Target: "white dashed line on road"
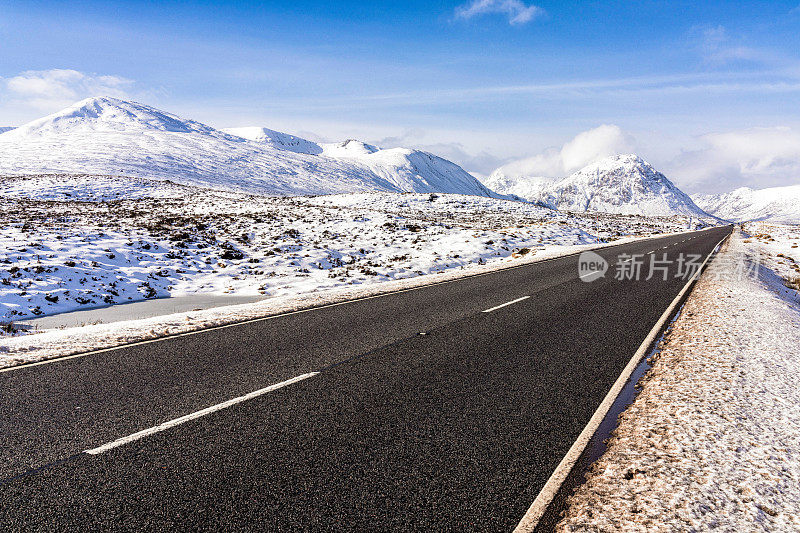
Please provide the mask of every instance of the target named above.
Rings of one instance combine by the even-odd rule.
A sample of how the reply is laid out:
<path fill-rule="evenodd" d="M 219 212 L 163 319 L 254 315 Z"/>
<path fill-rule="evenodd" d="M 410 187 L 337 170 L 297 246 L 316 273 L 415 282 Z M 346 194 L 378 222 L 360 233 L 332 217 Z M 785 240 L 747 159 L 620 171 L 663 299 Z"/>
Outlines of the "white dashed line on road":
<path fill-rule="evenodd" d="M 97 455 L 126 444 L 199 418 L 227 408 L 309 378 L 318 375 L 320 372 L 310 372 L 270 386 L 226 401 L 190 414 L 183 416 L 161 424 L 132 434 L 127 436 L 105 444 L 96 448 L 85 450 L 84 454 Z"/>
<path fill-rule="evenodd" d="M 499 309 L 516 303 L 520 302 L 529 298 L 531 297 L 529 296 L 526 296 L 519 298 L 491 308 L 483 311 L 484 313 L 488 313 Z"/>

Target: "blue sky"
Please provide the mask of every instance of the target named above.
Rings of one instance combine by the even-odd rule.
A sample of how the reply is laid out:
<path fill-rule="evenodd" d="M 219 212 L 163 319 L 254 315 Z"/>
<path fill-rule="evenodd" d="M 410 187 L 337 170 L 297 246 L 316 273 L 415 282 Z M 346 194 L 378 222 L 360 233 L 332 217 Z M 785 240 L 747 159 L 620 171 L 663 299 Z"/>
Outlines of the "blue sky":
<path fill-rule="evenodd" d="M 800 7 L 797 2 L 559 2 L 512 0 L 472 0 L 449 2 L 168 2 L 61 2 L 0 0 L 0 125 L 14 125 L 57 110 L 74 100 L 98 93 L 129 97 L 218 127 L 260 125 L 326 140 L 356 137 L 388 146 L 402 144 L 430 149 L 484 174 L 511 160 L 520 173 L 560 174 L 604 152 L 636 151 L 667 172 L 672 179 L 691 192 L 724 190 L 742 185 L 757 187 L 800 183 Z"/>

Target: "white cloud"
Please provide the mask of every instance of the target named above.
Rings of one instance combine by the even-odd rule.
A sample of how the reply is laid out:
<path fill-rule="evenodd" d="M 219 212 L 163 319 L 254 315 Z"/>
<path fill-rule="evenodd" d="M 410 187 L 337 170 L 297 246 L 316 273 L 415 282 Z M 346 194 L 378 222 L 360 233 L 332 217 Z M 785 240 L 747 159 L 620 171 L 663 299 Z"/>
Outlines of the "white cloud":
<path fill-rule="evenodd" d="M 768 63 L 775 59 L 764 51 L 738 44 L 732 40 L 725 27 L 719 26 L 706 28 L 702 30 L 701 51 L 705 61 L 710 64 L 719 66 L 724 64 L 740 62 L 763 63 Z"/>
<path fill-rule="evenodd" d="M 700 148 L 682 153 L 669 164 L 670 172 L 680 179 L 690 192 L 725 192 L 743 186 L 754 188 L 800 184 L 800 132 L 788 127 L 755 128 L 703 135 L 699 138 Z"/>
<path fill-rule="evenodd" d="M 13 77 L 0 80 L 0 94 L 15 105 L 23 105 L 43 111 L 54 111 L 87 97 L 101 95 L 122 98 L 130 97 L 128 92 L 133 85 L 132 81 L 118 76 L 89 74 L 69 69 L 52 69 L 39 71 L 27 71 Z"/>
<path fill-rule="evenodd" d="M 527 5 L 520 0 L 472 0 L 471 2 L 460 5 L 455 10 L 455 17 L 467 20 L 477 16 L 489 14 L 502 14 L 507 16 L 509 24 L 514 25 L 521 25 L 529 22 L 545 13 L 544 9 L 533 4 Z"/>
<path fill-rule="evenodd" d="M 510 177 L 562 177 L 575 171 L 590 163 L 611 155 L 635 151 L 635 141 L 630 135 L 625 133 L 617 125 L 602 125 L 593 129 L 582 132 L 566 143 L 560 148 L 550 148 L 534 156 L 514 161 L 503 166 L 498 170 Z"/>

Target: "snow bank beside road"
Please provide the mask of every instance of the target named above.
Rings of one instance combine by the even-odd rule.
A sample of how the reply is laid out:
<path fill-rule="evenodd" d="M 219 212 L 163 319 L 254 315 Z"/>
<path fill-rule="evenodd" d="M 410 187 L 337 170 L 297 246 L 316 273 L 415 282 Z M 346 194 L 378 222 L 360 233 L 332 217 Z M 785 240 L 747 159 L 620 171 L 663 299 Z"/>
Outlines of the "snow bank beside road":
<path fill-rule="evenodd" d="M 571 499 L 565 519 L 557 526 L 559 531 L 592 530 L 599 531 L 639 530 L 656 531 L 709 530 L 742 531 L 746 530 L 793 531 L 800 529 L 800 370 L 800 303 L 797 292 L 784 286 L 784 280 L 768 267 L 759 269 L 757 280 L 743 274 L 766 253 L 759 240 L 735 234 L 698 285 L 662 346 L 648 375 L 642 381 L 642 392 L 621 417 L 605 455 L 594 465 L 587 481 Z M 791 227 L 782 231 L 769 245 L 789 250 L 793 245 Z"/>

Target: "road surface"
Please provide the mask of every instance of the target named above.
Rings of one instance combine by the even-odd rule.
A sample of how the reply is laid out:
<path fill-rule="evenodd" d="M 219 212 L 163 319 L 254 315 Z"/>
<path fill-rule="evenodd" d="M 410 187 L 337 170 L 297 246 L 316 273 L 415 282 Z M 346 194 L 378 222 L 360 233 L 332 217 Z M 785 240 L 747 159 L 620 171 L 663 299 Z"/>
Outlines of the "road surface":
<path fill-rule="evenodd" d="M 614 275 L 625 254 L 645 254 L 642 278 L 648 277 L 649 253 L 675 261 L 680 253 L 706 255 L 731 229 L 727 227 L 609 247 L 598 252 L 611 263 L 606 276 L 589 284 L 578 279 L 578 256 L 570 256 L 426 287 L 84 356 L 0 373 L 0 529 L 29 531 L 61 529 L 338 530 L 468 530 L 509 531 L 516 525 L 642 341 L 685 282 L 671 265 L 668 279 L 617 280 Z M 178 419 L 170 428 L 157 426 Z"/>

